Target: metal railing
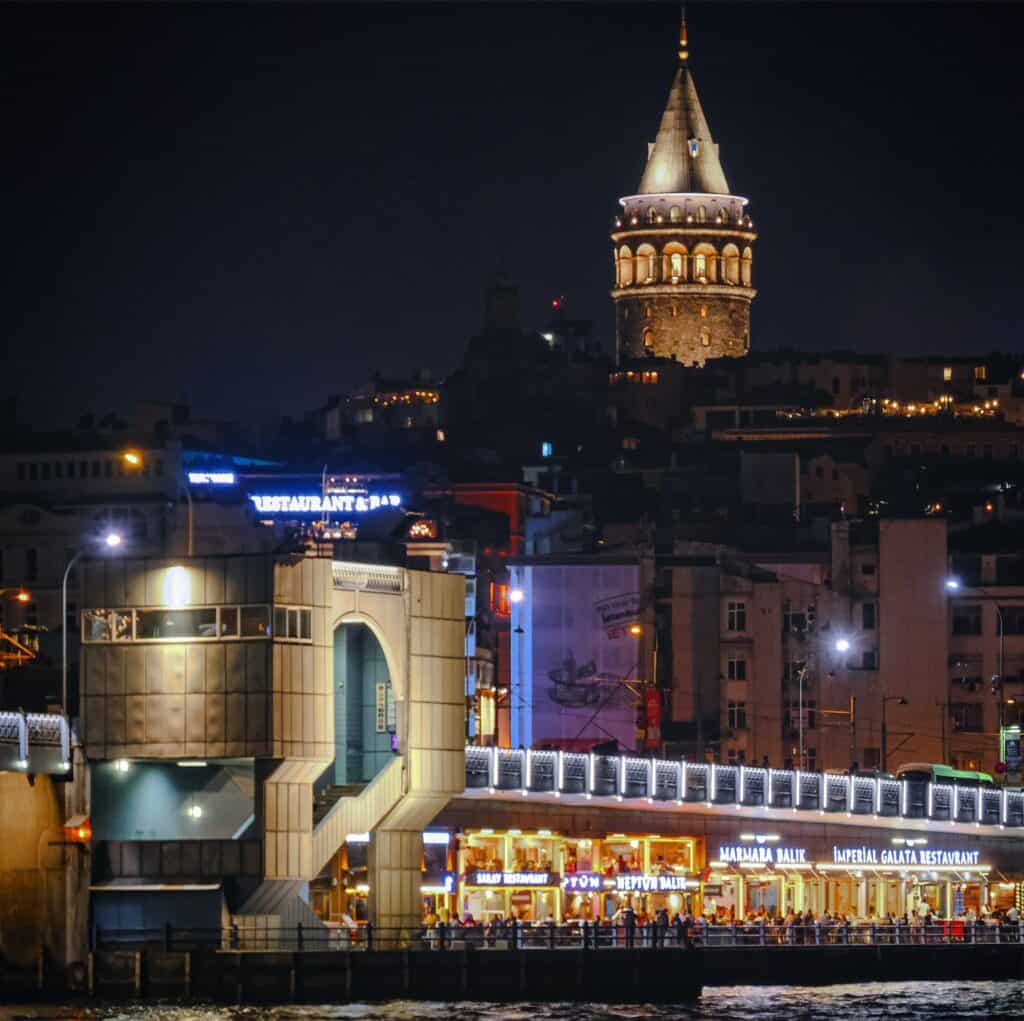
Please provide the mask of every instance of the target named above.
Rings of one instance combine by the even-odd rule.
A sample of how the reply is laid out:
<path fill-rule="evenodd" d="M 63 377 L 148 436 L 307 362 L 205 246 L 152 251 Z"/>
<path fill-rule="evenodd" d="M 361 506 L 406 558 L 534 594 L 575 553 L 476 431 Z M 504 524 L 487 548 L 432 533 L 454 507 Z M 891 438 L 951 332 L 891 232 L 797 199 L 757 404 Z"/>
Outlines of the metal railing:
<path fill-rule="evenodd" d="M 466 788 L 529 794 L 578 795 L 590 798 L 643 799 L 652 802 L 762 807 L 995 826 L 1024 827 L 1024 791 L 778 769 L 741 765 L 724 765 L 675 759 L 642 758 L 630 755 L 609 756 L 585 753 L 469 746 L 466 750 Z"/>
<path fill-rule="evenodd" d="M 355 926 L 306 926 L 202 928 L 180 928 L 167 925 L 158 929 L 92 929 L 90 944 L 92 950 L 138 949 L 147 947 L 167 951 L 216 949 L 227 952 L 317 952 L 346 951 L 369 952 L 400 949 L 437 950 L 505 950 L 564 949 L 598 951 L 622 949 L 683 950 L 694 947 L 731 948 L 881 946 L 911 946 L 1024 944 L 1024 926 L 1018 921 L 974 921 L 956 920 L 853 923 L 840 921 L 821 921 L 810 924 L 781 923 L 764 920 L 721 924 L 681 919 L 668 925 L 651 922 L 631 925 L 601 922 L 529 923 L 514 921 L 469 925 L 438 924 L 407 929 L 384 929 L 366 923 Z"/>
<path fill-rule="evenodd" d="M 5 711 L 0 713 L 0 769 L 59 774 L 69 771 L 71 737 L 67 717 L 57 714 L 42 714 Z"/>

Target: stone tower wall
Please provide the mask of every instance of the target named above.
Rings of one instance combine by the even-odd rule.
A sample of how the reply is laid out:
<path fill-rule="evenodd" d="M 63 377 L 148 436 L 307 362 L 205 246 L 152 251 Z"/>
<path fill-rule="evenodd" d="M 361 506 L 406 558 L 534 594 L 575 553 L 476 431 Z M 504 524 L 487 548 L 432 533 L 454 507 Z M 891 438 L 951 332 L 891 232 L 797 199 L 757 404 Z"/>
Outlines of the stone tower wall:
<path fill-rule="evenodd" d="M 674 226 L 655 203 L 665 203 L 662 195 L 628 199 L 624 218 L 619 218 L 611 234 L 615 284 L 611 293 L 616 306 L 617 347 L 620 360 L 651 356 L 674 359 L 686 365 L 702 365 L 708 358 L 744 356 L 750 349 L 750 305 L 756 293 L 752 286 L 754 232 L 749 219 L 737 211 L 740 200 L 723 196 L 720 208 L 712 208 L 712 222 L 695 223 L 687 207 L 684 221 Z M 731 210 L 726 207 L 727 202 L 736 203 Z"/>

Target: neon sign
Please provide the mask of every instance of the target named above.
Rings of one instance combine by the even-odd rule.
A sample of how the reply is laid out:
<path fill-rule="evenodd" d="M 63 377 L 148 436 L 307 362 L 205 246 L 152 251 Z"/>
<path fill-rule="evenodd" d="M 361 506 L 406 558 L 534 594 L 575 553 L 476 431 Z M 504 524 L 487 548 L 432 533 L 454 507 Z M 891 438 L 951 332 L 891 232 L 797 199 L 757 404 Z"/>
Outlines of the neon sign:
<path fill-rule="evenodd" d="M 318 494 L 253 494 L 249 497 L 260 514 L 299 514 L 340 512 L 345 513 L 364 513 L 383 508 L 397 508 L 402 504 L 399 494 L 370 493 L 329 493 L 324 495 Z"/>
<path fill-rule="evenodd" d="M 616 890 L 623 892 L 659 892 L 680 891 L 689 888 L 686 877 L 669 874 L 648 875 L 644 874 L 621 874 L 616 877 Z"/>
<path fill-rule="evenodd" d="M 909 847 L 903 848 L 837 847 L 833 846 L 833 862 L 837 864 L 900 866 L 979 866 L 980 850 L 952 850 Z"/>
<path fill-rule="evenodd" d="M 558 877 L 550 872 L 494 871 L 473 871 L 467 874 L 466 881 L 467 885 L 496 887 L 531 886 L 547 886 L 558 885 Z"/>
<path fill-rule="evenodd" d="M 621 892 L 635 892 L 652 893 L 688 890 L 691 884 L 686 877 L 672 874 L 651 874 L 623 873 L 607 879 L 599 873 L 577 873 L 566 875 L 562 881 L 563 888 L 568 892 L 591 893 L 599 892 L 605 887 Z"/>
<path fill-rule="evenodd" d="M 803 864 L 807 862 L 805 848 L 761 845 L 749 846 L 719 846 L 718 859 L 724 862 L 731 863 L 781 864 L 782 865 Z"/>
<path fill-rule="evenodd" d="M 228 471 L 188 471 L 188 483 L 195 485 L 235 485 L 236 481 L 236 476 L 234 472 Z"/>
<path fill-rule="evenodd" d="M 603 884 L 603 878 L 600 874 L 592 873 L 576 873 L 567 875 L 563 879 L 563 888 L 569 892 L 584 892 L 591 893 L 600 891 Z"/>

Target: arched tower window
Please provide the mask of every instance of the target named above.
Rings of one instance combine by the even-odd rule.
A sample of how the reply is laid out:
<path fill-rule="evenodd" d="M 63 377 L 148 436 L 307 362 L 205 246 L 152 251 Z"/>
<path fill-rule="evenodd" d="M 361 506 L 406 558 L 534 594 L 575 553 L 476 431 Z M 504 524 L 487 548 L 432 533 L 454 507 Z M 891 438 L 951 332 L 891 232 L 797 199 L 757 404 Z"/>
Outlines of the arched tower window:
<path fill-rule="evenodd" d="M 678 242 L 673 241 L 665 245 L 663 252 L 663 280 L 669 280 L 673 283 L 677 283 L 685 278 L 685 266 L 686 248 Z"/>
<path fill-rule="evenodd" d="M 693 264 L 693 277 L 697 282 L 706 283 L 717 283 L 717 253 L 712 245 L 705 242 L 700 244 L 694 249 Z"/>
<path fill-rule="evenodd" d="M 750 247 L 746 247 L 742 253 L 741 262 L 741 281 L 744 287 L 749 287 L 752 285 L 752 251 Z"/>
<path fill-rule="evenodd" d="M 637 283 L 641 284 L 654 282 L 656 278 L 656 251 L 650 244 L 644 243 L 637 248 L 635 277 Z"/>
<path fill-rule="evenodd" d="M 651 349 L 654 345 L 654 335 L 652 329 L 645 329 L 643 333 L 643 344 L 645 349 Z"/>
<path fill-rule="evenodd" d="M 698 207 L 697 214 L 697 222 L 701 223 L 705 223 L 707 219 L 707 211 L 705 206 L 702 205 Z"/>
<path fill-rule="evenodd" d="M 730 243 L 725 246 L 723 250 L 723 256 L 726 282 L 737 286 L 740 282 L 740 254 L 736 245 Z"/>
<path fill-rule="evenodd" d="M 649 305 L 644 306 L 644 317 L 648 319 L 652 317 L 653 313 L 652 307 Z"/>
<path fill-rule="evenodd" d="M 669 214 L 670 222 L 675 223 L 681 222 L 682 218 L 682 212 L 679 206 L 673 205 L 670 209 Z"/>
<path fill-rule="evenodd" d="M 655 223 L 657 219 L 657 213 L 655 207 L 650 207 L 647 212 L 647 222 L 651 224 Z"/>
<path fill-rule="evenodd" d="M 634 263 L 632 253 L 628 246 L 624 245 L 619 249 L 618 260 L 618 274 L 619 272 L 618 285 L 621 287 L 629 287 L 634 281 Z"/>

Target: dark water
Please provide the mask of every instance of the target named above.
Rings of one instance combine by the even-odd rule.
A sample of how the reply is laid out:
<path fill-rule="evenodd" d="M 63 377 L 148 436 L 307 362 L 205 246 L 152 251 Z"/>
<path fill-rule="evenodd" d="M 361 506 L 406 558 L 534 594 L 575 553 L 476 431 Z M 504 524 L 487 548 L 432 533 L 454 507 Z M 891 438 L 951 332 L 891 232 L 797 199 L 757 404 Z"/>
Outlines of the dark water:
<path fill-rule="evenodd" d="M 833 1021 L 852 1019 L 1024 1018 L 1024 981 L 1000 982 L 941 983 L 937 982 L 877 983 L 823 987 L 736 987 L 708 989 L 698 1004 L 678 1007 L 654 1006 L 611 1006 L 599 1004 L 521 1004 L 441 1003 L 398 1001 L 386 1004 L 334 1006 L 300 1006 L 263 1008 L 128 1006 L 0 1008 L 0 1021 L 213 1021 L 457 1021 L 658 1021 L 672 1019 L 733 1019 Z"/>

